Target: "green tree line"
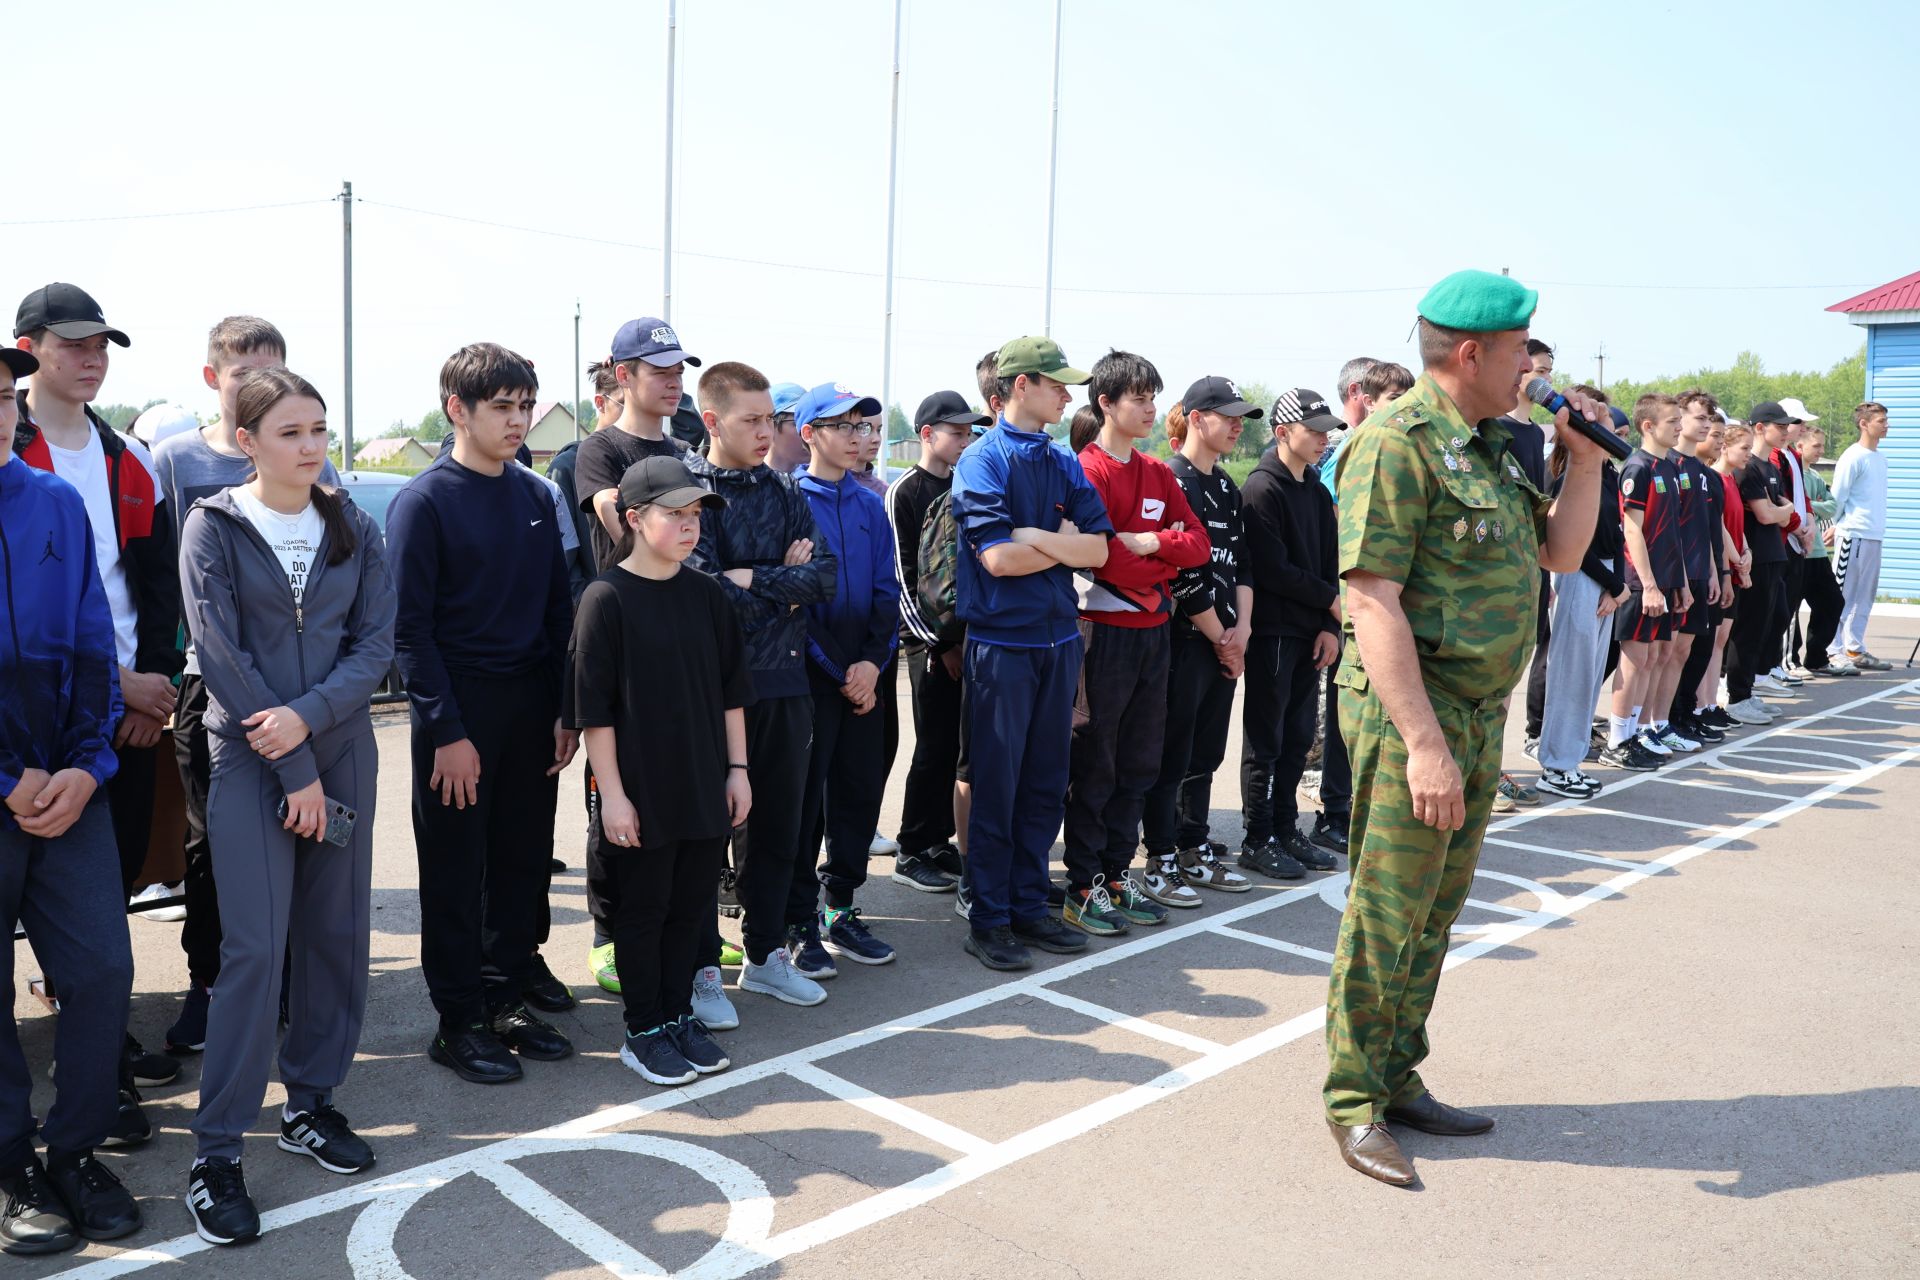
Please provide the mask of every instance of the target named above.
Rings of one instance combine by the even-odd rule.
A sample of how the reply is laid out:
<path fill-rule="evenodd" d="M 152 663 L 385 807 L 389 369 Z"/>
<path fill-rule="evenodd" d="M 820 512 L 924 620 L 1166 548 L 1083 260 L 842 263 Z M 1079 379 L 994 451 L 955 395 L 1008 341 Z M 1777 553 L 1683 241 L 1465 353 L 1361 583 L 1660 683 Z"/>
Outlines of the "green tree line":
<path fill-rule="evenodd" d="M 1769 372 L 1756 352 L 1741 352 L 1729 369 L 1702 369 L 1641 382 L 1625 379 L 1609 382 L 1604 388 L 1611 403 L 1629 412 L 1639 396 L 1650 393 L 1676 394 L 1697 387 L 1714 394 L 1729 417 L 1745 419 L 1755 403 L 1797 396 L 1819 419 L 1818 426 L 1827 432 L 1827 457 L 1833 457 L 1859 437 L 1852 411 L 1865 394 L 1865 345 L 1824 372 Z"/>

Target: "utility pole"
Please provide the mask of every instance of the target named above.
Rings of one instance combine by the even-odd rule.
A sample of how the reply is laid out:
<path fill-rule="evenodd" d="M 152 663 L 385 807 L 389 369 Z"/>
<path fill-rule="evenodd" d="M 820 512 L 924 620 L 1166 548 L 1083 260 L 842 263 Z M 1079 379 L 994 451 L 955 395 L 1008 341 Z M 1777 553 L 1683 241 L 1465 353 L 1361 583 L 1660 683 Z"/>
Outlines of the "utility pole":
<path fill-rule="evenodd" d="M 581 420 L 581 385 L 580 381 L 582 368 L 581 357 L 581 306 L 577 298 L 574 322 L 574 349 L 573 372 L 574 385 L 573 416 L 576 426 L 576 441 L 584 437 Z"/>
<path fill-rule="evenodd" d="M 352 230 L 351 207 L 353 199 L 351 182 L 344 179 L 339 197 L 342 209 L 343 255 L 343 393 L 342 470 L 350 470 L 353 464 L 353 375 Z"/>
<path fill-rule="evenodd" d="M 677 12 L 677 0 L 668 0 L 666 51 L 667 63 L 666 86 L 664 204 L 662 319 L 671 324 L 672 278 L 672 255 L 675 85 Z"/>
<path fill-rule="evenodd" d="M 900 74 L 900 55 L 903 0 L 895 0 L 893 24 L 893 57 L 887 191 L 888 192 L 885 264 L 885 310 L 883 332 L 882 411 L 881 428 L 882 442 L 880 473 L 884 476 L 891 442 L 887 437 L 891 414 L 891 363 L 893 331 L 895 240 L 897 197 L 897 151 Z"/>
<path fill-rule="evenodd" d="M 1599 348 L 1595 358 L 1597 363 L 1596 386 L 1603 391 L 1607 388 L 1604 373 L 1606 356 L 1604 342 L 1602 341 L 1598 344 Z"/>
<path fill-rule="evenodd" d="M 1053 299 L 1055 221 L 1057 202 L 1057 166 L 1063 0 L 1055 0 L 1051 126 L 1047 220 L 1043 335 L 1050 336 Z"/>

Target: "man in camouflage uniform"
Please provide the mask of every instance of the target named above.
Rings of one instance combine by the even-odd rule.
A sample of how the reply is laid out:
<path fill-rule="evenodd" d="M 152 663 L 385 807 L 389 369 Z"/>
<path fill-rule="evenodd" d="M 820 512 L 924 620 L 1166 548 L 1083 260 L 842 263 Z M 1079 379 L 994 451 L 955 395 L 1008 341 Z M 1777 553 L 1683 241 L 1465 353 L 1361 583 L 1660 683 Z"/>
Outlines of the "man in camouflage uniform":
<path fill-rule="evenodd" d="M 1467 270 L 1439 282 L 1419 304 L 1423 374 L 1409 392 L 1375 411 L 1351 438 L 1338 472 L 1339 568 L 1346 585 L 1348 646 L 1338 676 L 1340 721 L 1357 783 L 1351 831 L 1352 884 L 1331 977 L 1327 1030 L 1329 1070 L 1323 1094 L 1329 1123 L 1347 1164 L 1392 1185 L 1409 1185 L 1415 1174 L 1384 1121 L 1449 1135 L 1486 1132 L 1494 1122 L 1445 1105 L 1430 1095 L 1414 1068 L 1427 1055 L 1426 1023 L 1455 920 L 1468 894 L 1496 790 L 1506 701 L 1535 643 L 1539 571 L 1576 571 L 1596 523 L 1601 452 L 1559 415 L 1557 440 L 1570 460 L 1562 495 L 1550 505 L 1508 450 L 1505 414 L 1529 370 L 1526 342 L 1537 295 L 1508 277 Z M 1604 422 L 1605 409 L 1578 397 L 1573 409 Z"/>

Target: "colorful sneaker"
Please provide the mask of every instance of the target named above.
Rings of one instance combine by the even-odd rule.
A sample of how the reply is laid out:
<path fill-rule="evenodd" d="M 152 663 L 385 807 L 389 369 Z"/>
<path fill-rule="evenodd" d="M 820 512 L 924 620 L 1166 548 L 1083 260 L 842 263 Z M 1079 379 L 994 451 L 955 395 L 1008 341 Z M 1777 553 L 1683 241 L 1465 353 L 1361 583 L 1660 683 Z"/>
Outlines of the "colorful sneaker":
<path fill-rule="evenodd" d="M 290 1120 L 283 1113 L 277 1145 L 284 1151 L 308 1156 L 328 1171 L 340 1174 L 356 1174 L 375 1164 L 375 1157 L 368 1144 L 352 1131 L 346 1117 L 330 1105 L 324 1104 L 314 1110 L 297 1112 Z"/>
<path fill-rule="evenodd" d="M 844 909 L 827 909 L 821 918 L 826 927 L 826 947 L 835 954 L 864 965 L 877 966 L 892 962 L 897 954 L 892 946 L 874 936 L 864 923 L 858 908 L 851 907 Z"/>
<path fill-rule="evenodd" d="M 1511 774 L 1502 772 L 1498 786 L 1498 793 L 1512 800 L 1514 804 L 1524 808 L 1538 806 L 1541 802 L 1539 794 L 1531 787 L 1519 783 Z"/>
<path fill-rule="evenodd" d="M 1145 893 L 1130 872 L 1123 872 L 1118 878 L 1107 882 L 1110 902 L 1114 913 L 1129 924 L 1150 927 L 1166 923 L 1168 916 L 1167 908 Z"/>
<path fill-rule="evenodd" d="M 817 917 L 803 924 L 789 925 L 787 932 L 788 940 L 786 950 L 798 975 L 817 981 L 837 977 L 837 968 L 822 943 Z"/>
<path fill-rule="evenodd" d="M 621 987 L 616 965 L 614 944 L 610 942 L 589 949 L 589 970 L 600 988 L 612 994 L 620 994 Z"/>
<path fill-rule="evenodd" d="M 732 1030 L 739 1026 L 739 1015 L 725 993 L 722 970 L 715 966 L 706 966 L 696 970 L 693 980 L 691 997 L 692 1015 L 709 1030 L 716 1031 Z"/>
<path fill-rule="evenodd" d="M 722 940 L 719 956 L 719 963 L 721 967 L 730 968 L 739 968 L 744 962 L 744 952 L 738 945 Z"/>
<path fill-rule="evenodd" d="M 1253 886 L 1247 878 L 1222 860 L 1222 849 L 1210 842 L 1207 846 L 1179 851 L 1176 858 L 1182 876 L 1189 885 L 1231 893 L 1249 892 Z"/>
<path fill-rule="evenodd" d="M 1094 886 L 1085 890 L 1069 890 L 1062 910 L 1064 923 L 1094 936 L 1113 936 L 1127 932 L 1130 927 L 1125 918 L 1116 914 L 1102 879 L 1097 878 Z"/>
<path fill-rule="evenodd" d="M 681 1051 L 669 1027 L 663 1025 L 646 1031 L 627 1034 L 620 1055 L 621 1061 L 653 1084 L 672 1087 L 690 1083 L 698 1077 L 698 1072 Z"/>
<path fill-rule="evenodd" d="M 730 1066 L 730 1059 L 710 1034 L 709 1030 L 697 1016 L 688 1014 L 667 1025 L 667 1032 L 676 1048 L 699 1075 L 714 1074 Z"/>
<path fill-rule="evenodd" d="M 820 984 L 796 972 L 785 947 L 770 950 L 765 964 L 756 965 L 749 959 L 742 966 L 737 982 L 738 989 L 768 995 L 782 1002 L 798 1006 L 814 1006 L 827 999 L 827 992 Z"/>
<path fill-rule="evenodd" d="M 1141 881 L 1141 889 L 1148 897 L 1165 906 L 1176 908 L 1197 908 L 1202 905 L 1201 896 L 1185 879 L 1175 855 L 1149 856 L 1146 869 Z"/>

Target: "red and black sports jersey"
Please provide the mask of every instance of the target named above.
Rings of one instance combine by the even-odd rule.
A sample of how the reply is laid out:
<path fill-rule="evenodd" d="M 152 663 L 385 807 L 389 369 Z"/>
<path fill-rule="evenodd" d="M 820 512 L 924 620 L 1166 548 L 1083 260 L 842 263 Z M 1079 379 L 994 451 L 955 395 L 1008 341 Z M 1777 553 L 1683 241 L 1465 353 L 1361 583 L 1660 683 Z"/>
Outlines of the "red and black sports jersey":
<path fill-rule="evenodd" d="M 1689 581 L 1701 581 L 1715 573 L 1716 560 L 1713 554 L 1719 536 L 1720 522 L 1713 500 L 1722 487 L 1710 469 L 1698 459 L 1675 451 L 1669 458 L 1676 466 L 1678 489 L 1678 525 L 1683 567 Z"/>
<path fill-rule="evenodd" d="M 1661 589 L 1675 592 L 1686 582 L 1679 535 L 1680 495 L 1677 469 L 1670 458 L 1658 458 L 1643 449 L 1635 449 L 1620 469 L 1622 520 L 1627 522 L 1630 509 L 1642 512 L 1642 530 L 1651 563 L 1640 566 L 1629 551 L 1626 580 L 1631 589 L 1642 590 L 1647 584 L 1641 575 L 1649 570 Z"/>

